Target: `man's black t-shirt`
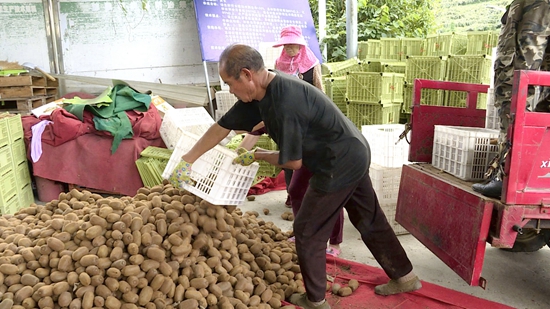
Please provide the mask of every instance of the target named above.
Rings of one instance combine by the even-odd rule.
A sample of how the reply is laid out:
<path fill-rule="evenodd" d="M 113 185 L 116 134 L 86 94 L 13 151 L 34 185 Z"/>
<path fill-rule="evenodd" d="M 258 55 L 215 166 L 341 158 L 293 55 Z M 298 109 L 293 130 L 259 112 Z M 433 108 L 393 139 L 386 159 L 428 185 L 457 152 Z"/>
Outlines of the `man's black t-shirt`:
<path fill-rule="evenodd" d="M 226 129 L 251 131 L 258 122 L 264 121 L 268 133 L 280 148 L 279 164 L 283 164 L 288 161 L 302 159 L 302 163 L 314 174 L 309 183 L 312 188 L 325 192 L 332 192 L 346 187 L 358 180 L 367 173 L 370 162 L 370 149 L 366 140 L 355 126 L 322 91 L 304 81 L 283 73 L 278 72 L 268 86 L 263 100 L 246 103 L 239 100 L 217 123 Z"/>

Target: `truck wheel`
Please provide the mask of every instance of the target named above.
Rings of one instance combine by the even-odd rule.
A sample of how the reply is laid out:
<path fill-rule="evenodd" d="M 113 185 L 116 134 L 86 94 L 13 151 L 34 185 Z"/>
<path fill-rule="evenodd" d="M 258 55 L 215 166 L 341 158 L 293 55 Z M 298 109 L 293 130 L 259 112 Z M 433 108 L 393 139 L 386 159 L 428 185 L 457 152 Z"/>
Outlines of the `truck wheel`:
<path fill-rule="evenodd" d="M 533 252 L 537 251 L 547 244 L 547 238 L 543 232 L 538 233 L 534 230 L 524 230 L 524 234 L 518 234 L 515 241 L 513 248 L 505 248 L 502 250 L 513 252 Z"/>

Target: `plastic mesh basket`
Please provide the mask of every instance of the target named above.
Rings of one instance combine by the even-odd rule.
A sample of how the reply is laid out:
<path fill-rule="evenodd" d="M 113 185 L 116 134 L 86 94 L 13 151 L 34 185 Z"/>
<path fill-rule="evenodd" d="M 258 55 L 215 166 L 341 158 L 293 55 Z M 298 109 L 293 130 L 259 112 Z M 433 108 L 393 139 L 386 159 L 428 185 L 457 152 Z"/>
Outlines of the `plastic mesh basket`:
<path fill-rule="evenodd" d="M 27 161 L 25 159 L 25 161 L 14 167 L 16 178 L 17 188 L 21 189 L 22 188 L 31 183 L 30 173 L 29 170 Z"/>
<path fill-rule="evenodd" d="M 195 183 L 194 185 L 184 184 L 182 188 L 215 205 L 238 205 L 243 202 L 254 179 L 260 165 L 256 162 L 248 166 L 244 166 L 232 163 L 233 159 L 238 155 L 235 152 L 217 144 L 215 147 L 208 151 L 200 157 L 193 163 L 190 177 Z M 162 175 L 164 179 L 168 179 L 176 166 L 181 160 L 181 156 L 190 150 L 196 143 L 199 139 L 199 136 L 188 132 L 183 132 L 182 136 L 178 142 L 170 159 Z"/>
<path fill-rule="evenodd" d="M 236 96 L 229 92 L 230 91 L 220 90 L 222 91 L 217 91 L 215 94 L 217 109 L 221 113 L 225 114 L 238 100 Z"/>
<path fill-rule="evenodd" d="M 8 127 L 9 135 L 9 141 L 13 143 L 15 141 L 22 138 L 24 134 L 23 129 L 20 113 L 7 118 Z"/>
<path fill-rule="evenodd" d="M 491 60 L 490 56 L 482 55 L 476 55 L 472 56 L 451 56 L 447 58 L 446 73 L 446 80 L 449 81 L 469 83 L 488 84 L 490 83 Z"/>
<path fill-rule="evenodd" d="M 24 139 L 19 139 L 11 143 L 11 150 L 12 160 L 14 165 L 18 165 L 23 162 L 26 162 L 26 151 L 25 144 L 23 140 Z"/>
<path fill-rule="evenodd" d="M 415 79 L 443 80 L 445 80 L 446 68 L 446 64 L 445 59 L 447 58 L 436 56 L 407 56 L 406 60 L 405 81 L 411 84 L 413 83 Z"/>
<path fill-rule="evenodd" d="M 355 72 L 361 70 L 360 65 L 360 61 L 356 58 L 351 58 L 346 60 L 337 62 L 326 62 L 322 64 L 322 74 L 329 74 L 333 77 L 343 76 L 350 72 Z"/>
<path fill-rule="evenodd" d="M 402 60 L 407 56 L 425 56 L 426 54 L 425 43 L 425 39 L 417 38 L 401 38 L 401 45 L 402 55 L 401 60 Z"/>
<path fill-rule="evenodd" d="M 469 55 L 482 55 L 480 54 L 490 55 L 492 54 L 492 50 L 496 45 L 497 41 L 494 38 L 494 31 L 471 31 L 466 33 L 468 39 L 467 46 L 466 54 Z"/>
<path fill-rule="evenodd" d="M 346 76 L 340 76 L 342 77 L 328 78 L 325 79 L 325 93 L 336 105 L 345 115 L 347 114 L 346 91 L 347 82 L 346 80 Z"/>
<path fill-rule="evenodd" d="M 357 51 L 357 55 L 358 59 L 362 60 L 367 58 L 368 56 L 368 42 L 366 41 L 360 41 L 358 42 Z"/>
<path fill-rule="evenodd" d="M 1 179 L 5 176 L 2 176 L 12 170 L 13 166 L 13 158 L 11 152 L 11 147 L 5 146 L 2 148 L 0 148 L 0 179 Z"/>
<path fill-rule="evenodd" d="M 473 181 L 483 179 L 490 162 L 494 158 L 498 151 L 498 146 L 496 142 L 499 134 L 499 130 L 494 130 L 482 128 L 447 126 L 435 125 L 434 140 L 432 156 L 432 165 L 437 168 L 441 169 L 461 179 Z"/>
<path fill-rule="evenodd" d="M 380 41 L 381 50 L 380 55 L 380 59 L 386 61 L 400 61 L 403 53 L 401 46 L 401 40 L 397 38 L 381 38 Z"/>
<path fill-rule="evenodd" d="M 370 146 L 373 150 L 371 153 L 371 162 L 384 167 L 400 167 L 404 164 L 410 163 L 408 161 L 409 145 L 405 139 L 399 140 L 399 136 L 405 129 L 405 124 L 385 124 L 383 125 L 366 125 L 361 128 L 362 133 L 368 141 Z M 410 139 L 410 132 L 409 134 L 409 141 Z"/>
<path fill-rule="evenodd" d="M 468 39 L 466 34 L 450 33 L 445 34 L 431 35 L 426 38 L 426 52 L 427 56 L 439 56 L 458 55 L 462 55 L 466 54 Z"/>
<path fill-rule="evenodd" d="M 380 40 L 369 39 L 367 42 L 367 48 L 366 59 L 379 59 L 381 54 L 381 45 Z"/>
<path fill-rule="evenodd" d="M 347 117 L 361 130 L 362 125 L 384 124 L 399 123 L 401 104 L 399 103 L 395 104 L 390 101 L 382 103 L 377 103 L 357 101 L 348 101 L 348 113 Z"/>
<path fill-rule="evenodd" d="M 276 177 L 282 169 L 275 166 L 265 161 L 258 161 L 259 167 L 256 177 Z M 264 134 L 257 140 L 256 146 L 264 149 L 271 150 L 278 150 L 278 146 L 269 136 Z"/>
<path fill-rule="evenodd" d="M 346 99 L 350 101 L 378 102 L 382 100 L 388 101 L 392 100 L 394 90 L 393 85 L 394 75 L 391 73 L 358 72 L 357 72 L 350 72 L 347 76 Z"/>
<path fill-rule="evenodd" d="M 160 134 L 164 142 L 168 149 L 174 149 L 175 145 L 178 141 L 183 131 L 189 132 L 201 136 L 207 131 L 214 122 L 214 120 L 203 107 L 190 107 L 192 108 L 175 109 L 167 111 L 163 119 L 160 129 Z"/>
<path fill-rule="evenodd" d="M 164 160 L 169 160 L 173 152 L 174 151 L 169 149 L 152 146 L 149 146 L 143 150 L 140 154 L 142 157 L 146 157 Z"/>
<path fill-rule="evenodd" d="M 2 175 L 0 182 L 0 199 L 6 202 L 7 201 L 11 199 L 12 197 L 16 196 L 18 191 L 17 184 L 17 179 L 14 170 Z"/>

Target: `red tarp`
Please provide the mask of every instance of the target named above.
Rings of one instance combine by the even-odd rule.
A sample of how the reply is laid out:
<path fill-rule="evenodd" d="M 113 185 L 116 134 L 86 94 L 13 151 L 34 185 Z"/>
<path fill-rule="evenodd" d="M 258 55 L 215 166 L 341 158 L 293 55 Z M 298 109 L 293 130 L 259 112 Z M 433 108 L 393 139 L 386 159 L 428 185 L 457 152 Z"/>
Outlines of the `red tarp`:
<path fill-rule="evenodd" d="M 390 308 L 411 309 L 420 308 L 425 309 L 454 308 L 481 309 L 491 308 L 492 309 L 514 309 L 511 307 L 493 302 L 426 282 L 422 282 L 423 287 L 419 290 L 409 293 L 405 293 L 389 296 L 379 296 L 374 293 L 374 286 L 385 283 L 389 280 L 382 269 L 351 261 L 327 255 L 327 275 L 335 277 L 335 282 L 347 287 L 347 282 L 351 279 L 355 279 L 359 281 L 360 287 L 349 296 L 345 297 L 336 296 L 330 293 L 326 293 L 326 298 L 333 309 L 354 309 L 377 308 Z"/>
<path fill-rule="evenodd" d="M 42 136 L 42 155 L 38 161 L 32 164 L 33 170 L 33 175 L 64 183 L 126 195 L 133 196 L 143 184 L 135 163 L 144 149 L 149 146 L 165 147 L 159 133 L 159 129 L 162 121 L 155 106 L 151 104 L 148 112 L 127 111 L 134 133 L 133 139 L 124 139 L 114 154 L 110 154 L 113 139 L 109 132 L 97 131 L 94 127 L 92 115 L 88 111 L 84 112 L 84 122 L 62 109 L 55 110 L 51 116 L 43 116 L 39 119 L 33 116 L 22 116 L 26 146 L 29 151 L 28 157 L 30 161 L 30 140 L 32 136 L 31 126 L 42 120 L 50 120 L 54 122 L 47 126 Z"/>
<path fill-rule="evenodd" d="M 282 170 L 277 177 L 267 177 L 258 183 L 252 186 L 248 191 L 248 195 L 259 195 L 264 194 L 271 191 L 280 190 L 285 190 L 286 186 L 284 173 Z"/>

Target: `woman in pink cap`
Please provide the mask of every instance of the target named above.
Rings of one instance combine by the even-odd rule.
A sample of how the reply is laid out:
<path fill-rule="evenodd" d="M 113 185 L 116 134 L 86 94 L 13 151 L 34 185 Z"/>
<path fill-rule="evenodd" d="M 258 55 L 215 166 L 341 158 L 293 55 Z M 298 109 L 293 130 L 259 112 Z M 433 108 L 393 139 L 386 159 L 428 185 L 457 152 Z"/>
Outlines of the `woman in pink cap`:
<path fill-rule="evenodd" d="M 287 26 L 282 29 L 279 40 L 273 47 L 284 46 L 280 56 L 275 62 L 275 69 L 282 72 L 292 75 L 294 75 L 303 80 L 308 82 L 323 91 L 322 82 L 321 66 L 319 61 L 311 49 L 306 46 L 306 42 L 302 35 L 302 32 L 300 28 L 296 26 Z"/>

